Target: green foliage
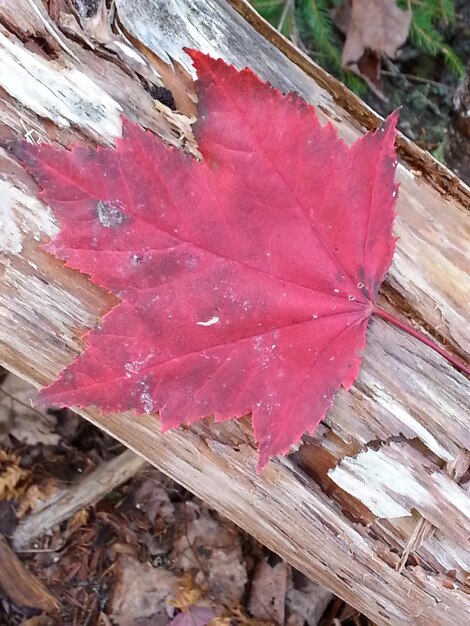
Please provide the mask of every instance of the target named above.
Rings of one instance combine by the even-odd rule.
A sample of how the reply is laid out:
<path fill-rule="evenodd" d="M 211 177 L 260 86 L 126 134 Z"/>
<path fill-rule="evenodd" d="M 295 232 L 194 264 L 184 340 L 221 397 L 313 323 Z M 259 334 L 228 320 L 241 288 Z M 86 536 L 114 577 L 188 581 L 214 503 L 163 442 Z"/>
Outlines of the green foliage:
<path fill-rule="evenodd" d="M 287 27 L 286 21 L 279 29 L 281 17 L 285 6 L 285 0 L 253 0 L 252 3 L 255 9 L 267 20 L 273 25 L 277 27 L 282 33 L 288 37 L 291 37 L 291 29 Z"/>
<path fill-rule="evenodd" d="M 285 35 L 304 47 L 328 70 L 334 73 L 357 93 L 364 90 L 364 84 L 357 76 L 344 72 L 341 63 L 342 40 L 331 19 L 331 11 L 340 4 L 342 0 L 251 0 L 254 7 L 269 21 Z M 444 41 L 442 34 L 438 30 L 438 26 L 451 24 L 455 22 L 454 0 L 398 0 L 398 5 L 405 10 L 409 5 L 413 13 L 409 38 L 413 46 L 421 52 L 433 56 L 442 55 L 451 70 L 459 76 L 464 73 L 464 66 L 461 60 Z"/>
<path fill-rule="evenodd" d="M 432 56 L 442 55 L 450 69 L 458 76 L 464 75 L 464 65 L 462 61 L 444 41 L 442 34 L 436 29 L 440 25 L 447 25 L 455 23 L 455 14 L 453 0 L 411 0 L 410 4 L 412 12 L 412 19 L 410 31 L 410 41 L 419 51 Z M 401 0 L 397 3 L 405 9 L 408 5 L 407 0 Z"/>
<path fill-rule="evenodd" d="M 261 15 L 277 28 L 287 37 L 304 48 L 324 67 L 336 75 L 356 93 L 362 93 L 365 89 L 365 84 L 358 76 L 344 71 L 341 62 L 341 54 L 342 42 L 340 34 L 333 24 L 330 14 L 331 10 L 340 4 L 340 0 L 252 0 L 252 4 Z"/>
<path fill-rule="evenodd" d="M 295 4 L 296 16 L 301 34 L 307 41 L 310 39 L 317 49 L 319 54 L 324 56 L 327 63 L 332 65 L 338 71 L 342 71 L 340 50 L 338 45 L 339 41 L 332 23 L 329 12 L 331 3 L 327 0 L 298 0 Z"/>

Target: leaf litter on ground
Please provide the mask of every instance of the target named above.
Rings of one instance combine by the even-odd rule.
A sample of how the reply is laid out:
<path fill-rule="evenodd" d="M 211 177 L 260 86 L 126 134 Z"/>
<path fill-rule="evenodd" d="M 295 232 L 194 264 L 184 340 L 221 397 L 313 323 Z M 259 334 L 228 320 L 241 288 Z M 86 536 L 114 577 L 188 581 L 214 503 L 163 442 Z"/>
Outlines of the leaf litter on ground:
<path fill-rule="evenodd" d="M 31 445 L 38 443 L 46 445 L 58 445 L 60 438 L 60 434 L 56 432 L 57 418 L 46 411 L 33 408 L 32 400 L 36 394 L 35 388 L 30 384 L 9 372 L 0 386 L 0 443 L 12 437 L 24 443 Z"/>
<path fill-rule="evenodd" d="M 363 78 L 374 93 L 383 100 L 386 100 L 382 90 L 380 79 L 381 60 L 383 57 L 394 58 L 402 45 L 406 43 L 410 29 L 412 17 L 412 11 L 410 7 L 402 9 L 397 6 L 396 0 L 353 0 L 343 0 L 333 12 L 333 18 L 336 25 L 346 36 L 342 54 L 342 64 L 345 69 L 354 72 Z"/>
<path fill-rule="evenodd" d="M 185 624 L 190 620 L 215 626 L 265 626 L 284 623 L 290 626 L 317 626 L 321 615 L 333 595 L 313 584 L 261 546 L 253 539 L 154 469 L 149 468 L 137 474 L 129 483 L 110 493 L 98 504 L 79 511 L 67 520 L 54 527 L 18 554 L 25 564 L 61 602 L 60 615 L 43 613 L 31 616 L 38 609 L 16 606 L 0 589 L 0 622 L 11 626 L 40 625 L 100 626 Z M 76 432 L 68 426 L 59 446 L 45 445 L 38 441 L 33 445 L 12 438 L 8 451 L 0 446 L 0 457 L 27 478 L 29 485 L 39 484 L 52 471 L 61 484 L 73 483 L 90 470 L 81 454 L 83 448 L 94 466 L 122 449 L 114 441 L 83 421 L 78 424 Z M 14 498 L 0 504 L 10 504 L 18 515 L 18 483 L 16 479 L 7 492 Z M 8 537 L 13 534 L 14 525 L 5 526 L 0 509 L 0 527 Z M 284 585 L 275 585 L 281 569 Z M 52 456 L 54 464 L 46 464 Z"/>

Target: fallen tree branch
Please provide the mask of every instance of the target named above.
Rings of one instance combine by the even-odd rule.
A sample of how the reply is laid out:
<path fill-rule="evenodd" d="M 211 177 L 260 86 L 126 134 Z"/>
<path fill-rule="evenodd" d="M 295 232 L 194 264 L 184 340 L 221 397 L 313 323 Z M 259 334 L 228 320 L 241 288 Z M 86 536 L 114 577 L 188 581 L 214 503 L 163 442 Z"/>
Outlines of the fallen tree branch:
<path fill-rule="evenodd" d="M 122 454 L 108 462 L 102 464 L 78 483 L 67 488 L 56 492 L 48 499 L 40 509 L 30 514 L 17 528 L 13 536 L 13 544 L 16 550 L 22 548 L 54 526 L 71 517 L 74 513 L 99 501 L 108 493 L 130 479 L 146 466 L 147 462 L 130 450 L 126 450 Z"/>
<path fill-rule="evenodd" d="M 53 613 L 59 609 L 59 604 L 56 598 L 51 594 L 37 577 L 25 567 L 10 547 L 4 538 L 0 534 L 0 586 L 6 593 L 17 607 L 27 607 L 39 609 L 48 613 Z"/>

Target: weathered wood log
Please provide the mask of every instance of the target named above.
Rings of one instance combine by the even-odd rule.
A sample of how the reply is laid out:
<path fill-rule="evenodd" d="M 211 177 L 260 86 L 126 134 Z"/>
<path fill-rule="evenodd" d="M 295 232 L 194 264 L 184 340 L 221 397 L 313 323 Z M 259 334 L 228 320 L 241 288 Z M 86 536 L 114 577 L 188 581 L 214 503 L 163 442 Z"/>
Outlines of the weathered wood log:
<path fill-rule="evenodd" d="M 202 423 L 160 435 L 157 417 L 80 412 L 240 525 L 313 579 L 326 586 L 380 624 L 424 626 L 467 623 L 470 610 L 468 575 L 470 568 L 470 501 L 468 475 L 469 428 L 467 418 L 470 386 L 466 378 L 430 350 L 379 319 L 371 321 L 361 374 L 350 394 L 340 392 L 325 422 L 291 457 L 271 462 L 261 476 L 255 474 L 256 455 L 247 419 L 223 424 Z M 0 152 L 1 192 L 0 255 L 0 363 L 38 385 L 50 381 L 81 349 L 80 337 L 116 301 L 77 272 L 69 271 L 38 248 L 57 228 L 47 207 L 35 198 L 35 185 L 8 153 L 8 140 L 21 136 L 63 144 L 111 143 L 120 133 L 120 113 L 159 133 L 165 140 L 192 152 L 196 150 L 187 121 L 154 99 L 168 84 L 181 111 L 194 111 L 191 83 L 183 71 L 192 72 L 181 46 L 191 46 L 224 58 L 238 67 L 248 65 L 262 77 L 283 90 L 295 90 L 315 106 L 322 122 L 330 121 L 349 143 L 378 120 L 368 108 L 256 17 L 242 0 L 233 0 L 232 7 L 221 0 L 116 0 L 114 16 L 109 17 L 102 2 L 98 15 L 85 10 L 87 3 L 58 0 L 48 3 L 50 16 L 39 0 L 0 0 L 0 139 L 5 148 Z M 381 303 L 464 359 L 469 359 L 469 189 L 424 152 L 402 137 L 398 141 L 402 159 L 397 173 L 401 184 L 396 230 L 399 240 L 394 262 L 381 293 Z M 164 65 L 171 58 L 181 64 L 175 72 Z"/>

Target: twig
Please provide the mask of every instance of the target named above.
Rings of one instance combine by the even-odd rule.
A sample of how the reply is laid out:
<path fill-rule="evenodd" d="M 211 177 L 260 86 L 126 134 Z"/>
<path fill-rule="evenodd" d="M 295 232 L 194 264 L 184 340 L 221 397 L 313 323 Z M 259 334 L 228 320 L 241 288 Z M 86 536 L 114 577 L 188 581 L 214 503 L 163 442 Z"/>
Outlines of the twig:
<path fill-rule="evenodd" d="M 401 573 L 406 565 L 409 556 L 412 552 L 416 552 L 423 543 L 433 535 L 435 528 L 427 519 L 421 517 L 414 529 L 402 553 L 400 560 L 397 565 L 396 569 Z M 469 468 L 470 464 L 470 452 L 465 449 L 461 449 L 455 459 L 446 465 L 446 473 L 454 480 L 458 483 L 461 478 Z"/>
<path fill-rule="evenodd" d="M 39 411 L 32 406 L 18 399 L 18 398 L 1 388 L 0 389 L 0 394 L 10 399 L 12 403 L 12 405 L 15 403 L 26 408 L 31 412 L 36 414 L 42 418 L 43 418 L 43 413 Z M 13 408 L 10 409 L 13 410 Z"/>
<path fill-rule="evenodd" d="M 428 84 L 438 87 L 443 88 L 449 91 L 453 90 L 453 88 L 443 83 L 426 78 L 407 73 L 390 71 L 391 70 L 382 70 L 381 74 L 388 76 L 395 77 L 400 76 L 412 81 L 421 83 Z"/>
<path fill-rule="evenodd" d="M 277 31 L 281 32 L 285 22 L 287 16 L 290 10 L 292 10 L 293 6 L 293 0 L 285 0 L 283 9 L 277 27 Z"/>
<path fill-rule="evenodd" d="M 58 610 L 59 604 L 56 598 L 50 593 L 39 579 L 23 565 L 1 534 L 0 536 L 0 585 L 15 604 L 20 607 L 29 607 L 39 609 L 50 613 Z"/>
<path fill-rule="evenodd" d="M 435 528 L 427 519 L 421 517 L 417 523 L 403 550 L 402 554 L 396 568 L 398 572 L 402 572 L 406 564 L 411 553 L 416 551 L 424 542 L 433 535 Z"/>
<path fill-rule="evenodd" d="M 134 476 L 148 464 L 131 450 L 126 451 L 110 461 L 103 464 L 76 484 L 68 488 L 58 491 L 45 501 L 39 510 L 32 513 L 18 526 L 13 536 L 13 544 L 16 549 L 22 548 L 30 542 L 57 524 L 69 518 L 76 512 L 101 500 L 108 492 L 122 484 Z"/>

